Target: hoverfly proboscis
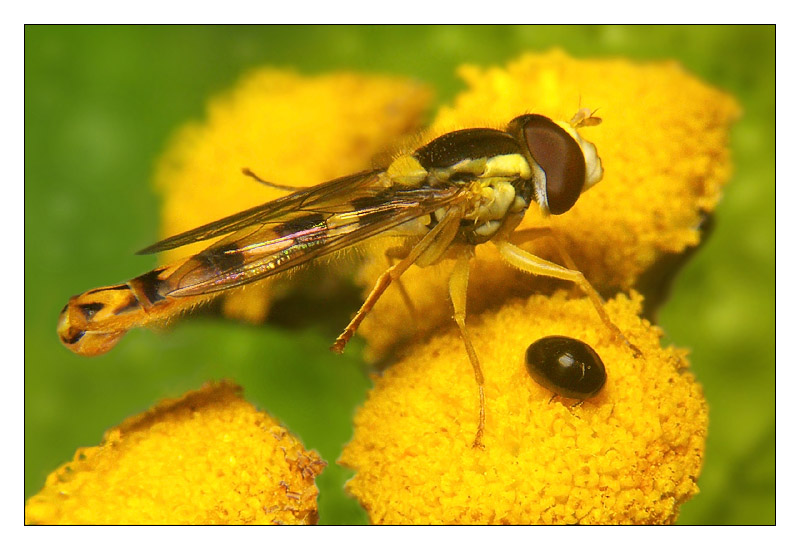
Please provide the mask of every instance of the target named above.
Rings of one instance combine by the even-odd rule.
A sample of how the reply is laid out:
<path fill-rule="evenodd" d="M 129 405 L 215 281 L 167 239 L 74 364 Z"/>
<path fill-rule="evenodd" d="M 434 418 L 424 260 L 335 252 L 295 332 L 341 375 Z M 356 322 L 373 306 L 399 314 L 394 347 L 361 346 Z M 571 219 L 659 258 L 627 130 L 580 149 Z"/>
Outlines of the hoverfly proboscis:
<path fill-rule="evenodd" d="M 368 170 L 307 188 L 299 188 L 281 198 L 157 242 L 139 253 L 154 253 L 217 238 L 210 246 L 184 260 L 154 270 L 122 284 L 94 289 L 69 299 L 57 322 L 60 339 L 73 352 L 88 356 L 106 353 L 129 329 L 164 320 L 231 289 L 275 275 L 379 236 L 404 237 L 399 260 L 379 277 L 359 310 L 330 349 L 340 353 L 384 291 L 412 265 L 426 267 L 448 257 L 456 260 L 448 285 L 456 322 L 478 385 L 479 415 L 474 447 L 481 447 L 485 421 L 484 378 L 466 327 L 466 299 L 470 260 L 477 245 L 491 241 L 509 264 L 525 272 L 575 282 L 592 301 L 602 321 L 616 336 L 634 349 L 606 313 L 601 297 L 565 255 L 566 268 L 538 257 L 511 243 L 510 237 L 533 201 L 545 216 L 569 211 L 582 193 L 602 179 L 603 168 L 594 145 L 580 136 L 576 129 L 600 123 L 588 109 L 582 109 L 568 122 L 558 122 L 541 115 L 527 114 L 514 118 L 504 129 L 472 128 L 449 132 L 392 161 L 387 168 Z"/>

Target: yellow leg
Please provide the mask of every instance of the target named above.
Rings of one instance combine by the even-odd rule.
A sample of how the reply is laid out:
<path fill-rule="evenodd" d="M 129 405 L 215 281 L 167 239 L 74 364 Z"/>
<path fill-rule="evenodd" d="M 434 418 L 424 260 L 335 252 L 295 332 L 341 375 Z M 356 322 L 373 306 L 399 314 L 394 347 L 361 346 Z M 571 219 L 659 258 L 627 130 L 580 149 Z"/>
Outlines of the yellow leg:
<path fill-rule="evenodd" d="M 555 245 L 558 252 L 566 266 L 571 270 L 576 271 L 580 271 L 568 253 L 566 247 L 555 231 L 550 227 L 535 227 L 533 228 L 528 228 L 516 231 L 511 236 L 511 240 L 517 244 L 537 239 L 543 237 L 550 237 Z"/>
<path fill-rule="evenodd" d="M 510 234 L 509 239 L 511 241 L 515 244 L 519 244 L 527 242 L 546 236 L 552 236 L 554 231 L 549 227 L 533 227 L 531 228 L 519 229 Z"/>
<path fill-rule="evenodd" d="M 383 293 L 393 281 L 398 279 L 402 274 L 412 263 L 402 261 L 388 269 L 380 276 L 361 307 L 342 333 L 339 335 L 330 349 L 337 353 L 342 353 L 346 345 L 355 333 L 361 323 L 377 302 L 380 297 Z"/>
<path fill-rule="evenodd" d="M 406 288 L 402 281 L 397 279 L 395 283 L 403 301 L 410 314 L 411 320 L 414 325 L 416 325 L 417 314 L 416 309 Z M 410 252 L 410 248 L 403 246 L 389 248 L 385 253 L 390 268 L 394 265 L 394 261 L 400 259 L 407 257 Z M 416 326 L 414 331 L 416 334 Z"/>
<path fill-rule="evenodd" d="M 618 327 L 613 322 L 606 312 L 602 298 L 587 280 L 581 272 L 576 269 L 568 269 L 538 257 L 506 241 L 497 241 L 495 243 L 502 257 L 513 266 L 532 275 L 540 275 L 573 282 L 589 297 L 603 323 L 611 330 L 615 337 L 626 344 L 634 353 L 637 357 L 642 355 L 641 351 L 634 345 L 630 343 Z M 573 263 L 570 258 L 569 263 Z"/>
<path fill-rule="evenodd" d="M 378 279 L 364 302 L 354 317 L 332 345 L 331 350 L 337 353 L 342 353 L 347 343 L 355 333 L 361 323 L 383 293 L 393 281 L 395 281 L 429 249 L 445 248 L 450 242 L 439 237 L 447 237 L 451 240 L 457 229 L 461 214 L 460 210 L 453 209 L 430 231 L 412 248 L 407 256 L 385 271 Z"/>
<path fill-rule="evenodd" d="M 449 290 L 454 309 L 454 318 L 458 326 L 470 361 L 472 365 L 479 392 L 479 417 L 476 436 L 472 445 L 476 448 L 484 448 L 482 441 L 485 423 L 485 402 L 484 379 L 478 358 L 468 334 L 465 321 L 466 317 L 466 305 L 469 271 L 469 263 L 471 259 L 471 251 L 462 254 L 457 260 L 449 281 Z"/>

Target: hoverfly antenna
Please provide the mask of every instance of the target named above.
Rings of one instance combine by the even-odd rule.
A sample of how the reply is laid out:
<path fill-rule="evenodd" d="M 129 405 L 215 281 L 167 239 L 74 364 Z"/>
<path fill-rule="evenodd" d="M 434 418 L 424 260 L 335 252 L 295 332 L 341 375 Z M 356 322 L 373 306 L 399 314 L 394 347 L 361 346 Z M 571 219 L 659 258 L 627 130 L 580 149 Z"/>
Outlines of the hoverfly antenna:
<path fill-rule="evenodd" d="M 248 177 L 265 186 L 270 187 L 277 189 L 295 192 L 296 191 L 303 188 L 301 187 L 279 184 L 275 183 L 264 180 L 254 173 L 251 169 L 247 167 L 243 167 L 241 170 L 242 174 Z"/>

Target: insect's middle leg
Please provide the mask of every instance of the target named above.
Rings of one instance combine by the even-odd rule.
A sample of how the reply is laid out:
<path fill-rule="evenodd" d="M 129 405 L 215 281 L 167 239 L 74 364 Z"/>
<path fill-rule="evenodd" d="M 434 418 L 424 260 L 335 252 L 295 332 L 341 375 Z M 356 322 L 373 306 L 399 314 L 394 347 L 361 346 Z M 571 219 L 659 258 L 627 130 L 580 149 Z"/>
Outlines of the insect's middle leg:
<path fill-rule="evenodd" d="M 454 309 L 454 319 L 459 328 L 460 334 L 473 369 L 479 392 L 479 417 L 476 436 L 472 445 L 476 448 L 483 448 L 482 440 L 485 423 L 485 402 L 484 379 L 478 358 L 468 334 L 465 321 L 466 317 L 466 305 L 469 271 L 469 264 L 472 255 L 470 251 L 459 256 L 449 280 L 449 290 Z"/>
<path fill-rule="evenodd" d="M 575 283 L 591 301 L 602 321 L 611 331 L 617 339 L 624 343 L 638 356 L 642 355 L 641 351 L 629 341 L 618 327 L 610 318 L 605 308 L 602 298 L 579 270 L 566 268 L 538 257 L 506 241 L 494 241 L 502 257 L 513 266 L 529 274 L 546 276 Z M 559 240 L 555 239 L 556 245 L 560 245 Z M 574 266 L 570 259 L 566 261 Z M 562 255 L 567 254 L 562 249 Z"/>

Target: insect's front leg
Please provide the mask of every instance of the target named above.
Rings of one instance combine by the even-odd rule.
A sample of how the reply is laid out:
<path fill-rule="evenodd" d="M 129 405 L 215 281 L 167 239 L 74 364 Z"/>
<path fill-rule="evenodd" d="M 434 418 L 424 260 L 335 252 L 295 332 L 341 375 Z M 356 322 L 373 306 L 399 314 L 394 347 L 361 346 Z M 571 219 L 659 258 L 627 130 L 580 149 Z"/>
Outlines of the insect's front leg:
<path fill-rule="evenodd" d="M 503 258 L 514 267 L 533 275 L 540 275 L 573 282 L 578 286 L 591 301 L 602 321 L 620 341 L 624 342 L 634 353 L 637 357 L 642 356 L 641 351 L 627 339 L 618 327 L 610 318 L 605 308 L 602 298 L 581 272 L 575 269 L 569 269 L 538 257 L 504 240 L 493 241 Z"/>
<path fill-rule="evenodd" d="M 554 244 L 565 266 L 574 271 L 580 271 L 575 263 L 567 251 L 567 249 L 562 240 L 552 227 L 543 226 L 545 227 L 535 227 L 518 230 L 511 234 L 510 240 L 517 244 L 532 241 L 544 237 L 549 237 Z"/>
<path fill-rule="evenodd" d="M 530 227 L 528 228 L 515 230 L 508 238 L 512 243 L 517 245 L 535 240 L 547 236 L 553 236 L 552 228 L 544 226 L 546 227 Z"/>

